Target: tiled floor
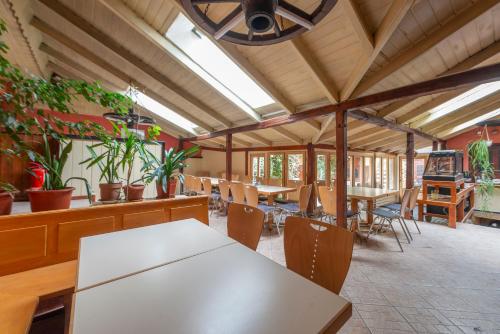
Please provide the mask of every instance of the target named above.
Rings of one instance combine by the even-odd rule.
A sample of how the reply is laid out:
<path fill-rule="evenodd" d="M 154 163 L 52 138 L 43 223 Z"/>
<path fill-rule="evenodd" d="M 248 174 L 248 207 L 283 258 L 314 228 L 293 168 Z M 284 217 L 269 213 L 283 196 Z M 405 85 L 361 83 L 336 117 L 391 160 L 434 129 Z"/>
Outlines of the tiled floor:
<path fill-rule="evenodd" d="M 395 239 L 388 233 L 371 237 L 367 244 L 356 243 L 350 270 L 341 294 L 354 303 L 353 316 L 342 330 L 343 333 L 500 333 L 500 230 L 496 229 L 468 224 L 461 224 L 454 230 L 442 225 L 418 223 L 423 235 L 413 234 L 414 241 L 410 245 L 403 243 L 404 253 L 400 252 Z M 285 266 L 285 259 L 283 247 L 283 237 L 278 235 L 275 229 L 271 234 L 266 228 L 259 243 L 258 252 Z M 210 219 L 210 225 L 222 233 L 227 233 L 226 218 L 213 215 Z M 415 227 L 410 224 L 410 228 L 416 233 Z"/>
<path fill-rule="evenodd" d="M 403 243 L 404 253 L 400 252 L 395 240 L 389 233 L 370 237 L 368 243 L 356 244 L 350 270 L 341 294 L 354 303 L 353 316 L 343 328 L 341 333 L 500 333 L 500 229 L 479 226 L 468 224 L 459 224 L 455 231 L 443 225 L 419 223 L 423 235 L 413 234 L 414 240 L 410 245 Z M 285 266 L 285 259 L 283 247 L 283 237 L 278 235 L 276 231 L 270 232 L 265 228 L 257 251 Z M 210 219 L 210 225 L 222 233 L 227 234 L 226 217 L 218 217 L 214 214 Z M 29 212 L 29 203 L 15 203 L 13 212 Z M 86 206 L 86 201 L 73 201 L 72 207 Z M 415 233 L 415 227 L 409 224 Z"/>

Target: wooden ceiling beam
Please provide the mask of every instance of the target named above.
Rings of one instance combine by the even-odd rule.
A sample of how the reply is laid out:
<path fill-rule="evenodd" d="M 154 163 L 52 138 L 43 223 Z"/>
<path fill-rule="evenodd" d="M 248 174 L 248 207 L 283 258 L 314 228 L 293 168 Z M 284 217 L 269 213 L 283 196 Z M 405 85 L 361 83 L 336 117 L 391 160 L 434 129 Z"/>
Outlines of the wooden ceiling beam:
<path fill-rule="evenodd" d="M 357 120 L 349 119 L 348 120 L 348 138 L 354 134 L 358 133 L 363 130 L 363 128 L 369 125 L 365 122 Z M 335 128 L 326 132 L 319 138 L 318 142 L 325 142 L 332 139 L 335 140 L 336 132 Z"/>
<path fill-rule="evenodd" d="M 360 42 L 362 48 L 366 54 L 372 53 L 374 48 L 374 39 L 372 35 L 368 30 L 364 22 L 357 6 L 353 0 L 341 0 L 341 5 L 345 15 L 347 16 L 351 23 L 357 35 Z"/>
<path fill-rule="evenodd" d="M 277 128 L 272 128 L 273 130 L 282 136 L 298 144 L 303 144 L 304 140 L 299 136 L 294 134 L 290 131 L 282 127 L 275 127 Z"/>
<path fill-rule="evenodd" d="M 388 149 L 401 140 L 405 140 L 406 139 L 406 135 L 401 133 L 394 133 L 390 135 L 389 135 L 383 140 L 381 140 L 375 143 L 366 145 L 357 148 L 360 149 L 371 151 L 381 151 L 385 149 Z"/>
<path fill-rule="evenodd" d="M 411 48 L 392 59 L 388 61 L 387 65 L 375 73 L 359 83 L 353 92 L 352 96 L 358 96 L 365 92 L 376 84 L 389 76 L 429 50 L 434 47 L 443 40 L 455 32 L 462 28 L 467 24 L 489 10 L 498 3 L 498 0 L 481 0 L 473 4 L 454 18 L 421 41 L 415 43 L 413 48 Z"/>
<path fill-rule="evenodd" d="M 304 120 L 306 121 L 304 122 L 311 128 L 315 131 L 320 131 L 321 129 L 321 122 L 319 122 L 313 119 Z"/>
<path fill-rule="evenodd" d="M 151 90 L 144 84 L 131 77 L 127 74 L 101 58 L 77 42 L 71 39 L 37 17 L 35 15 L 29 23 L 43 33 L 49 36 L 61 44 L 87 59 L 102 69 L 102 70 L 110 73 L 121 80 L 125 82 L 133 83 L 138 89 L 146 91 L 149 96 L 165 106 L 173 110 L 177 113 L 195 124 L 206 131 L 213 131 L 214 129 L 204 122 L 194 117 L 189 113 L 165 99 L 159 94 Z"/>
<path fill-rule="evenodd" d="M 376 140 L 385 138 L 390 131 L 384 128 L 381 128 L 376 126 L 374 127 L 356 135 L 352 136 L 351 140 L 350 141 L 348 137 L 348 144 L 356 146 L 357 145 L 363 145 L 372 141 L 376 141 Z"/>
<path fill-rule="evenodd" d="M 272 141 L 267 139 L 262 136 L 252 132 L 242 132 L 241 134 L 249 138 L 254 141 L 258 142 L 265 145 L 266 146 L 272 146 Z"/>
<path fill-rule="evenodd" d="M 234 135 L 232 139 L 233 141 L 233 142 L 244 146 L 247 147 L 251 147 L 252 145 L 251 143 L 240 138 L 235 136 Z"/>
<path fill-rule="evenodd" d="M 193 108 L 223 125 L 227 127 L 231 127 L 232 123 L 216 111 L 201 101 L 191 93 L 176 84 L 163 74 L 158 71 L 139 57 L 126 48 L 120 43 L 98 29 L 85 19 L 79 15 L 70 8 L 58 0 L 38 0 L 59 15 L 98 42 L 112 51 L 119 56 L 126 60 L 146 74 L 162 84 L 166 88 L 179 99 Z"/>
<path fill-rule="evenodd" d="M 383 19 L 375 35 L 373 51 L 368 55 L 362 55 L 358 61 L 346 84 L 343 88 L 340 95 L 341 102 L 350 98 L 352 95 L 357 96 L 361 94 L 352 93 L 359 90 L 355 87 L 357 87 L 391 36 L 398 26 L 401 21 L 413 4 L 413 0 L 394 0 L 387 13 Z"/>
<path fill-rule="evenodd" d="M 352 110 L 378 104 L 391 102 L 400 99 L 430 95 L 447 91 L 462 88 L 474 84 L 478 84 L 496 81 L 500 81 L 500 63 L 479 68 L 410 85 L 341 102 L 335 105 L 329 105 L 311 109 L 303 112 L 267 119 L 261 122 L 218 131 L 196 137 L 198 140 L 211 138 L 225 135 L 229 133 L 236 133 L 269 128 L 293 123 L 311 118 L 319 117 L 343 110 Z M 360 110 L 356 110 L 351 117 L 380 126 L 383 124 L 388 127 L 402 131 L 418 134 L 414 130 L 399 124 L 394 123 L 378 116 L 368 114 Z M 429 136 L 420 132 L 419 131 L 418 135 Z"/>

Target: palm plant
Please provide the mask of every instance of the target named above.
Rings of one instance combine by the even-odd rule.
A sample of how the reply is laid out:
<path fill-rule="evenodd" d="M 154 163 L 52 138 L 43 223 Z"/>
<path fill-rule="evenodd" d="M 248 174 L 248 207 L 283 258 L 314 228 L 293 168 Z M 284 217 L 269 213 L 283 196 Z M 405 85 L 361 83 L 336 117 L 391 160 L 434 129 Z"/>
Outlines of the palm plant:
<path fill-rule="evenodd" d="M 468 149 L 474 171 L 480 179 L 477 190 L 482 200 L 481 210 L 486 211 L 488 210 L 489 202 L 494 190 L 494 169 L 492 164 L 490 161 L 488 141 L 481 138 L 471 144 Z"/>
<path fill-rule="evenodd" d="M 18 192 L 18 188 L 17 190 L 12 184 L 5 182 L 0 181 L 0 192 L 3 192 L 12 194 Z"/>
<path fill-rule="evenodd" d="M 169 198 L 170 194 L 170 183 L 178 179 L 182 184 L 184 181 L 184 176 L 180 171 L 187 166 L 184 162 L 199 152 L 199 146 L 193 146 L 186 149 L 180 150 L 173 148 L 165 151 L 165 160 L 163 163 L 159 160 L 155 158 L 155 165 L 151 172 L 146 174 L 144 178 L 151 180 L 155 179 L 158 185 Z"/>

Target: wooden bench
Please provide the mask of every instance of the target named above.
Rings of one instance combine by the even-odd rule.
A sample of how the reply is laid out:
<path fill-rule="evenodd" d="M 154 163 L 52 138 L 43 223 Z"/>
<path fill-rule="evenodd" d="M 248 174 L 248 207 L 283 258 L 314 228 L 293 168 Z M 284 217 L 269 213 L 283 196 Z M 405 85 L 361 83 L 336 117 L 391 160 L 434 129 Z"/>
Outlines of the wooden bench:
<path fill-rule="evenodd" d="M 26 334 L 29 329 L 38 305 L 42 307 L 45 302 L 59 298 L 65 308 L 66 326 L 69 326 L 69 319 L 71 304 L 71 300 L 76 280 L 77 262 L 76 260 L 30 270 L 18 273 L 0 277 L 0 333 L 5 333 L 14 334 L 21 333 Z M 43 308 L 37 312 L 44 312 Z"/>

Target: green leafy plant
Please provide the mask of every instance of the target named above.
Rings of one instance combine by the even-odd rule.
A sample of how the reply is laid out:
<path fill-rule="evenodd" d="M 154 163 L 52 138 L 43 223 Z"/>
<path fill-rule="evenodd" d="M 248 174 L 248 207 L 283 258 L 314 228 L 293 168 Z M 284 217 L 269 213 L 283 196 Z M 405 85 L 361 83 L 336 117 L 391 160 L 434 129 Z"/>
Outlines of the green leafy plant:
<path fill-rule="evenodd" d="M 478 183 L 477 191 L 482 200 L 481 210 L 488 211 L 489 204 L 494 190 L 494 185 L 493 181 L 494 177 L 494 169 L 489 157 L 488 141 L 481 139 L 470 144 L 468 151 L 471 158 L 471 162 L 474 169 L 475 176 L 479 176 L 480 179 Z"/>
<path fill-rule="evenodd" d="M 184 177 L 180 171 L 181 169 L 186 167 L 185 161 L 189 158 L 193 157 L 199 150 L 199 146 L 193 146 L 189 148 L 181 150 L 171 148 L 165 151 L 165 161 L 162 163 L 159 159 L 155 158 L 154 165 L 151 172 L 147 173 L 144 177 L 150 180 L 156 180 L 161 186 L 165 193 L 169 194 L 169 187 L 170 181 L 177 179 L 182 183 L 184 182 Z"/>
<path fill-rule="evenodd" d="M 146 141 L 142 139 L 135 133 L 129 130 L 125 124 L 122 124 L 121 129 L 124 136 L 123 141 L 120 146 L 121 159 L 119 163 L 125 175 L 126 186 L 140 182 L 147 184 L 151 182 L 151 178 L 144 177 L 144 176 L 137 180 L 131 182 L 131 178 L 134 165 L 136 159 L 139 158 L 142 163 L 140 172 L 144 175 L 153 168 L 156 158 L 147 148 L 146 144 L 152 141 Z M 126 200 L 128 200 L 128 190 L 126 193 Z M 156 125 L 154 128 L 159 128 Z"/>
<path fill-rule="evenodd" d="M 110 92 L 102 88 L 98 82 L 93 83 L 77 80 L 62 80 L 50 81 L 34 76 L 28 76 L 11 64 L 5 56 L 9 48 L 4 42 L 0 40 L 0 129 L 8 135 L 13 141 L 13 146 L 2 151 L 10 154 L 39 163 L 47 170 L 46 179 L 44 183 L 44 190 L 55 190 L 65 188 L 69 180 L 63 181 L 61 175 L 72 145 L 68 135 L 77 135 L 81 137 L 92 134 L 104 133 L 103 127 L 95 123 L 87 121 L 75 122 L 65 120 L 64 114 L 76 114 L 72 106 L 74 102 L 82 99 L 88 102 L 125 114 L 132 103 L 130 98 L 119 93 Z M 6 26 L 4 21 L 0 19 L 0 37 L 6 32 Z M 50 145 L 51 140 L 59 142 L 62 149 L 56 149 Z M 31 141 L 25 141 L 23 135 L 33 136 L 37 140 Z M 35 148 L 39 143 L 42 149 L 40 154 Z M 88 182 L 85 181 L 89 192 Z M 82 180 L 82 178 L 70 178 Z"/>
<path fill-rule="evenodd" d="M 18 189 L 13 186 L 12 184 L 5 182 L 0 181 L 0 192 L 6 192 L 12 194 L 18 192 Z"/>

